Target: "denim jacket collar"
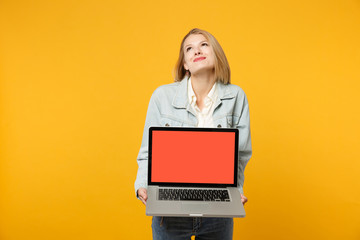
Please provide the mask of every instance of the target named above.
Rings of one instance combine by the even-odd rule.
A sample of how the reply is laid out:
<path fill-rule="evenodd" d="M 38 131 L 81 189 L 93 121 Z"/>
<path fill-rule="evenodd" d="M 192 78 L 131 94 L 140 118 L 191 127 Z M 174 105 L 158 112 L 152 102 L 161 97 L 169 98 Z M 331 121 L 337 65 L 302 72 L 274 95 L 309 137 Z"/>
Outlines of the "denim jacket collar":
<path fill-rule="evenodd" d="M 188 80 L 187 82 L 188 77 L 185 77 L 179 84 L 175 95 L 173 99 L 172 105 L 176 108 L 182 108 L 186 109 L 189 108 L 189 105 L 187 93 L 187 88 Z M 220 82 L 219 81 L 217 85 L 218 97 L 219 97 L 216 103 L 216 107 L 220 104 L 222 100 L 226 99 L 230 99 L 235 97 L 235 93 L 229 88 L 229 86 L 224 84 Z"/>

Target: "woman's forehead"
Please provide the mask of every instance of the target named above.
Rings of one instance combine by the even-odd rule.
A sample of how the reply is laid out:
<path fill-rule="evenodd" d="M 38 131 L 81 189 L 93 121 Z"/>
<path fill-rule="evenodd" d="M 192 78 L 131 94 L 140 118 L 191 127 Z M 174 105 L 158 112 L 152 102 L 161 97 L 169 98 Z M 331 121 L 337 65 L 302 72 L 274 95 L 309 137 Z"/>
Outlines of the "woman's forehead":
<path fill-rule="evenodd" d="M 184 42 L 184 46 L 190 45 L 191 44 L 195 44 L 199 42 L 206 41 L 207 41 L 206 37 L 204 35 L 200 34 L 192 34 L 190 35 L 186 38 Z"/>

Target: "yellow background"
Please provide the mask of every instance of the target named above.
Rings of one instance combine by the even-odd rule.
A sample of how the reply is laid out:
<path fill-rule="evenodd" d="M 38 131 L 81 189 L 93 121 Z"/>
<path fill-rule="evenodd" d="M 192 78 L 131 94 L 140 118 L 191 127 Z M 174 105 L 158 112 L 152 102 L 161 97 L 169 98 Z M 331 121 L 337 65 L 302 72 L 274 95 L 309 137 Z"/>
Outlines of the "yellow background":
<path fill-rule="evenodd" d="M 205 28 L 218 39 L 228 57 L 232 72 L 232 82 L 245 90 L 249 100 L 254 154 L 246 170 L 245 192 L 249 199 L 246 219 L 235 219 L 234 239 L 360 239 L 360 145 L 360 96 L 360 4 L 359 0 L 249 1 L 128 1 L 31 1 L 1 0 L 0 6 L 0 240 L 83 239 L 151 239 L 151 218 L 145 216 L 145 208 L 134 196 L 133 185 L 137 170 L 136 157 L 139 149 L 148 101 L 156 87 L 173 81 L 172 70 L 177 58 L 181 38 L 193 27 Z"/>

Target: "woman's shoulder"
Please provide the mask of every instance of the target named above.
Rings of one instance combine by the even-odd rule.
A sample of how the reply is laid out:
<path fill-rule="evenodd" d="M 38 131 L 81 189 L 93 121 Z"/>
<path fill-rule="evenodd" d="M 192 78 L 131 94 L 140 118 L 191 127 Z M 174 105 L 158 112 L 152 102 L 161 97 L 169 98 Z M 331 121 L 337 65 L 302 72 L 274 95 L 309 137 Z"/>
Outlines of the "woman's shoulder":
<path fill-rule="evenodd" d="M 233 84 L 228 84 L 229 87 L 233 90 L 239 92 L 244 93 L 244 91 L 240 86 Z"/>
<path fill-rule="evenodd" d="M 220 83 L 219 86 L 221 88 L 226 89 L 226 92 L 231 94 L 232 95 L 245 96 L 245 92 L 244 91 L 240 86 L 233 84 L 224 84 Z"/>
<path fill-rule="evenodd" d="M 175 82 L 173 83 L 162 85 L 156 88 L 154 92 L 153 91 L 153 96 L 161 96 L 165 95 L 170 96 L 174 96 L 174 94 L 177 90 L 177 86 L 178 87 L 180 83 L 179 82 Z"/>
<path fill-rule="evenodd" d="M 177 90 L 175 89 L 179 86 L 180 82 L 173 82 L 173 83 L 162 85 L 158 87 L 155 91 L 164 91 L 173 90 Z"/>

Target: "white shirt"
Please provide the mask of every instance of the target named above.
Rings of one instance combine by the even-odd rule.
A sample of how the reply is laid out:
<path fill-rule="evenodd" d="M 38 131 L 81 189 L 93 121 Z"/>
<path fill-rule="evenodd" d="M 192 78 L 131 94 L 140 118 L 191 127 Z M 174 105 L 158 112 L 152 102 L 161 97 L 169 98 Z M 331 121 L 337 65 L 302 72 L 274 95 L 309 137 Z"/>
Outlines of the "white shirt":
<path fill-rule="evenodd" d="M 214 84 L 212 88 L 204 100 L 204 109 L 200 110 L 196 103 L 197 98 L 193 90 L 191 80 L 191 76 L 188 80 L 188 99 L 190 104 L 195 111 L 196 116 L 198 121 L 197 127 L 214 127 L 213 119 L 212 115 L 215 107 L 215 103 L 217 99 L 218 95 L 217 96 L 216 81 Z"/>

